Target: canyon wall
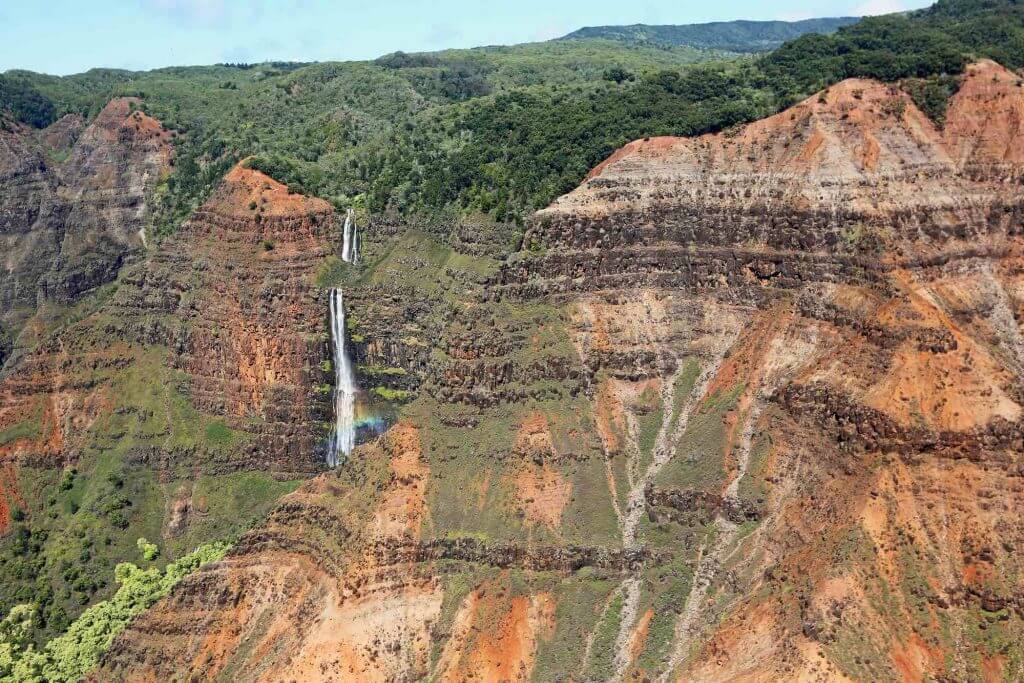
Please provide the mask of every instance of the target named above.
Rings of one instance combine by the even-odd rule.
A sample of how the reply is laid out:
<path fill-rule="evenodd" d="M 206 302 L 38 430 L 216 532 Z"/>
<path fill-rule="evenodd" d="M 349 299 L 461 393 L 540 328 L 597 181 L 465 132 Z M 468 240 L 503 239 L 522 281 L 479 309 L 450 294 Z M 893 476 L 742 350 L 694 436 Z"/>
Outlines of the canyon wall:
<path fill-rule="evenodd" d="M 123 260 L 117 280 L 79 293 L 64 305 L 44 297 L 38 311 L 26 320 L 0 380 L 0 533 L 8 562 L 0 562 L 0 580 L 10 589 L 3 597 L 4 609 L 44 590 L 52 603 L 42 606 L 56 623 L 114 588 L 107 580 L 116 563 L 135 556 L 138 537 L 157 538 L 165 558 L 187 553 L 200 543 L 239 534 L 264 516 L 278 497 L 325 468 L 327 427 L 331 414 L 326 292 L 315 285 L 317 273 L 338 240 L 340 225 L 329 203 L 295 194 L 270 178 L 239 164 L 175 235 L 145 249 L 133 245 L 136 205 L 97 191 L 86 204 L 107 217 L 105 243 L 130 245 L 112 261 Z M 23 528 L 40 540 L 31 575 L 21 570 L 13 544 Z M 75 236 L 100 234 L 76 221 Z M 86 542 L 69 575 L 67 558 Z"/>
<path fill-rule="evenodd" d="M 530 219 L 519 250 L 505 256 L 501 237 L 376 225 L 365 234 L 364 263 L 345 289 L 361 380 L 415 392 L 386 436 L 359 446 L 344 465 L 303 485 L 242 539 L 226 559 L 192 575 L 116 640 L 93 679 L 202 678 L 364 680 L 1016 680 L 1024 665 L 1017 644 L 1024 630 L 1022 403 L 1024 287 L 1021 186 L 1024 169 L 1024 92 L 1020 77 L 990 61 L 971 65 L 940 129 L 897 87 L 861 80 L 845 81 L 771 118 L 713 136 L 638 140 L 614 154 L 579 187 Z"/>
<path fill-rule="evenodd" d="M 0 276 L 0 300 L 3 304 L 2 324 L 8 353 L 16 344 L 15 338 L 42 300 L 66 306 L 97 286 L 113 281 L 126 258 L 137 256 L 144 245 L 144 230 L 148 196 L 170 168 L 173 136 L 153 118 L 136 109 L 139 100 L 130 97 L 112 100 L 87 127 L 80 116 L 68 115 L 41 132 L 7 122 L 0 131 L 0 243 L 4 248 L 4 271 Z"/>
<path fill-rule="evenodd" d="M 315 472 L 323 455 L 317 422 L 328 417 L 329 403 L 314 392 L 328 375 L 319 367 L 325 353 L 325 294 L 314 287 L 315 271 L 329 251 L 338 228 L 330 204 L 290 193 L 281 183 L 238 165 L 175 236 L 132 267 L 79 318 L 42 337 L 0 381 L 0 424 L 7 428 L 41 415 L 34 437 L 10 439 L 0 449 L 6 458 L 56 467 L 72 461 L 89 438 L 88 427 L 121 405 L 121 386 L 134 366 L 156 360 L 161 374 L 148 380 L 168 383 L 199 414 L 222 418 L 230 428 L 252 435 L 252 441 L 234 463 L 202 458 L 198 466 Z M 173 458 L 174 448 L 141 450 L 138 456 L 157 460 Z"/>

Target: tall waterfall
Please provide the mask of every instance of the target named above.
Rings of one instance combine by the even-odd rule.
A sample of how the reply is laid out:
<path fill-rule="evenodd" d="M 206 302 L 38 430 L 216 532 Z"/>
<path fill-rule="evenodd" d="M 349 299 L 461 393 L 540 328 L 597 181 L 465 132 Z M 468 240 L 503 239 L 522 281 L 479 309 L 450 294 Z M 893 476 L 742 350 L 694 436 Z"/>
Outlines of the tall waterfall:
<path fill-rule="evenodd" d="M 353 263 L 358 263 L 359 255 L 359 239 L 357 226 L 354 217 L 354 212 L 351 208 L 347 210 L 343 230 L 342 254 L 341 257 L 343 261 Z"/>
<path fill-rule="evenodd" d="M 354 448 L 356 431 L 355 408 L 356 385 L 351 363 L 346 350 L 345 338 L 345 316 L 342 289 L 331 289 L 330 298 L 330 316 L 333 350 L 333 365 L 335 373 L 334 403 L 335 407 L 335 428 L 329 444 L 327 463 L 332 467 L 337 466 Z"/>

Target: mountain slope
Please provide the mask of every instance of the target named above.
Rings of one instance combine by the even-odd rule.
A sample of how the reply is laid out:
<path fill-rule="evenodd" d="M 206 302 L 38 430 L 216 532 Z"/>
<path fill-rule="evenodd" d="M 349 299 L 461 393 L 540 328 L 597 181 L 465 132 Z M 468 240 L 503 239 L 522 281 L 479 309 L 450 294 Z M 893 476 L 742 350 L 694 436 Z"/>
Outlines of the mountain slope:
<path fill-rule="evenodd" d="M 117 283 L 100 288 L 51 318 L 49 303 L 20 336 L 17 354 L 0 378 L 0 531 L 0 572 L 5 610 L 17 603 L 34 602 L 42 628 L 60 631 L 83 604 L 107 596 L 112 566 L 137 555 L 136 540 L 143 536 L 159 543 L 164 560 L 173 560 L 207 540 L 228 538 L 248 528 L 280 496 L 323 467 L 329 394 L 318 390 L 327 380 L 323 292 L 313 283 L 341 229 L 329 202 L 290 194 L 283 185 L 250 169 L 237 165 L 176 235 L 123 269 Z"/>
<path fill-rule="evenodd" d="M 818 18 L 794 21 L 749 21 L 745 20 L 684 25 L 655 25 L 639 24 L 624 26 L 607 26 L 585 27 L 570 33 L 558 40 L 574 40 L 598 38 L 619 41 L 631 44 L 642 44 L 649 43 L 742 53 L 766 52 L 776 48 L 788 41 L 809 33 L 827 34 L 860 20 L 856 17 L 837 17 L 833 18 Z"/>
<path fill-rule="evenodd" d="M 338 272 L 334 252 L 343 223 L 335 209 L 354 207 L 361 227 L 369 220 L 358 194 L 306 199 L 272 178 L 238 163 L 242 149 L 260 149 L 271 163 L 298 141 L 304 158 L 381 148 L 374 143 L 418 115 L 430 116 L 458 102 L 477 74 L 488 74 L 487 88 L 534 87 L 544 82 L 593 83 L 610 64 L 669 66 L 704 58 L 690 49 L 634 51 L 596 41 L 586 46 L 533 46 L 356 64 L 222 66 L 159 70 L 144 74 L 100 69 L 66 79 L 12 71 L 4 77 L 46 93 L 51 124 L 38 129 L 0 114 L 0 246 L 5 247 L 0 282 L 0 512 L 0 612 L 30 602 L 39 641 L 61 632 L 84 607 L 110 595 L 115 564 L 137 558 L 136 540 L 144 536 L 160 545 L 160 562 L 172 561 L 205 541 L 229 539 L 252 525 L 278 497 L 322 469 L 332 411 L 326 297 L 320 277 Z M 400 365 L 430 362 L 418 330 L 408 328 L 406 304 L 417 299 L 414 286 L 396 298 L 393 277 L 380 314 L 360 321 L 379 341 L 359 351 L 365 372 L 379 371 L 367 393 L 385 416 L 411 386 Z M 483 228 L 459 241 L 492 266 L 495 252 L 506 253 L 515 238 L 511 227 L 484 223 Z M 12 112 L 46 113 L 32 97 Z M 388 331 L 390 308 L 399 317 Z"/>
<path fill-rule="evenodd" d="M 413 231 L 396 243 L 392 232 L 367 233 L 367 269 L 348 284 L 353 317 L 381 320 L 377 304 L 395 264 L 411 264 L 420 295 L 406 320 L 428 330 L 430 364 L 406 367 L 419 378 L 418 395 L 383 439 L 361 446 L 343 466 L 300 487 L 223 560 L 193 575 L 115 641 L 94 680 L 174 678 L 185 661 L 192 676 L 277 680 L 331 676 L 364 680 L 502 678 L 508 679 L 795 680 L 1012 680 L 1019 674 L 1024 570 L 1019 561 L 1022 455 L 1022 267 L 1020 179 L 1024 176 L 1024 135 L 1016 122 L 1024 103 L 1019 77 L 993 62 L 971 66 L 941 131 L 896 87 L 866 80 L 847 80 L 793 108 L 725 135 L 639 140 L 617 153 L 583 185 L 531 219 L 522 248 L 496 273 L 467 267 L 476 259 Z M 390 347 L 370 334 L 355 346 Z"/>
<path fill-rule="evenodd" d="M 1019 679 L 1020 573 L 1017 561 L 1021 434 L 1020 75 L 975 55 L 999 56 L 1020 69 L 1023 10 L 1007 0 L 943 0 L 927 11 L 866 20 L 828 35 L 803 36 L 760 58 L 692 65 L 709 54 L 596 39 L 383 58 L 372 63 L 225 65 L 145 72 L 99 70 L 66 79 L 9 71 L 0 91 L 11 114 L 0 114 L 0 302 L 0 610 L 27 602 L 39 645 L 112 590 L 113 566 L 158 544 L 158 567 L 206 541 L 242 538 L 233 555 L 185 585 L 119 640 L 97 677 L 179 672 L 170 656 L 226 678 L 341 675 L 552 679 L 575 670 L 583 680 L 623 677 L 899 679 Z M 357 382 L 360 449 L 336 472 L 324 462 L 335 412 L 328 296 L 343 289 L 346 340 Z M 360 263 L 339 259 L 348 215 L 360 231 Z"/>
<path fill-rule="evenodd" d="M 63 78 L 9 71 L 5 78 L 49 98 L 54 112 L 96 113 L 112 96 L 144 93 L 145 110 L 177 133 L 178 164 L 154 210 L 152 234 L 173 232 L 238 159 L 257 154 L 260 169 L 295 189 L 349 206 L 359 195 L 373 213 L 396 212 L 406 216 L 443 213 L 483 213 L 500 222 L 518 222 L 577 185 L 592 167 L 628 141 L 650 135 L 694 135 L 713 132 L 768 116 L 843 78 L 922 79 L 919 101 L 938 117 L 958 75 L 970 60 L 987 56 L 1013 69 L 1023 65 L 1024 10 L 1012 0 L 939 0 L 934 6 L 916 12 L 867 18 L 828 35 L 806 34 L 759 58 L 720 61 L 721 53 L 592 39 L 412 55 L 389 55 L 371 63 L 270 64 L 161 69 L 143 74 L 104 70 Z"/>

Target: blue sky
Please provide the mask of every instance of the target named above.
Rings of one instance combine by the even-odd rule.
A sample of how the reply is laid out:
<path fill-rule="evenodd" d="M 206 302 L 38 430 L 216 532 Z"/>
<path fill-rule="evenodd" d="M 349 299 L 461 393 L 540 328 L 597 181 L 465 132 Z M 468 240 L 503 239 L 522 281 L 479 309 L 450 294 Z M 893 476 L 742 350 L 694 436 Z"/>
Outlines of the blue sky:
<path fill-rule="evenodd" d="M 298 61 L 368 59 L 397 50 L 417 51 L 546 40 L 586 25 L 645 23 L 675 24 L 737 19 L 793 19 L 820 16 L 876 14 L 926 6 L 931 0 L 724 0 L 717 2 L 679 0 L 393 0 L 113 0 L 1 0 L 0 5 L 0 71 L 18 68 L 57 74 L 76 73 L 95 66 L 140 69 L 164 66 L 279 59 Z"/>

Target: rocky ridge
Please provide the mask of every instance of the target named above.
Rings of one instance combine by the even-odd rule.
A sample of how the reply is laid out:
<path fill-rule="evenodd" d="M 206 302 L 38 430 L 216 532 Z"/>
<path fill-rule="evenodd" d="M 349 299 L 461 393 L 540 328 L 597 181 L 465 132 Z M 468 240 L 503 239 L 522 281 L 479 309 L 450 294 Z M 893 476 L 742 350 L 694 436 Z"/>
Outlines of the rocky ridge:
<path fill-rule="evenodd" d="M 356 351 L 373 364 L 401 367 L 418 396 L 384 438 L 361 447 L 339 471 L 315 479 L 291 496 L 226 559 L 187 580 L 117 640 L 95 677 L 174 678 L 185 660 L 204 677 L 466 680 L 470 674 L 509 680 L 998 680 L 1018 677 L 1024 529 L 1014 513 L 1023 504 L 1021 427 L 1024 294 L 1021 263 L 1022 89 L 1018 76 L 989 61 L 970 67 L 940 130 L 896 87 L 860 80 L 845 81 L 785 112 L 735 131 L 700 138 L 637 140 L 615 154 L 582 185 L 531 220 L 520 251 L 505 261 L 473 264 L 424 233 L 395 231 L 367 250 L 370 264 L 350 296 L 364 335 Z"/>
<path fill-rule="evenodd" d="M 169 372 L 180 371 L 180 390 L 195 411 L 223 418 L 231 428 L 256 436 L 246 449 L 252 462 L 205 463 L 214 467 L 248 467 L 284 471 L 316 471 L 321 454 L 319 422 L 324 421 L 327 400 L 314 392 L 328 374 L 318 367 L 325 354 L 323 295 L 312 286 L 316 269 L 328 253 L 338 227 L 329 204 L 291 194 L 282 184 L 240 165 L 230 172 L 213 195 L 175 236 L 120 278 L 117 289 L 81 319 L 45 339 L 2 379 L 0 390 L 5 397 L 0 423 L 9 426 L 40 416 L 36 438 L 15 439 L 1 446 L 7 459 L 50 465 L 71 462 L 88 437 L 82 432 L 118 404 L 117 387 L 132 365 L 148 364 L 155 355 Z M 175 460 L 174 448 L 161 455 L 142 449 L 137 454 L 144 461 Z"/>
<path fill-rule="evenodd" d="M 0 322 L 9 352 L 23 324 L 34 314 L 39 302 L 50 301 L 60 305 L 70 304 L 95 287 L 113 281 L 126 258 L 139 255 L 143 246 L 147 198 L 171 166 L 172 136 L 160 123 L 135 108 L 139 101 L 130 97 L 112 100 L 87 127 L 80 116 L 69 115 L 39 132 L 12 124 L 0 130 L 0 233 L 5 255 L 5 275 L 0 280 L 0 295 L 4 313 Z"/>

